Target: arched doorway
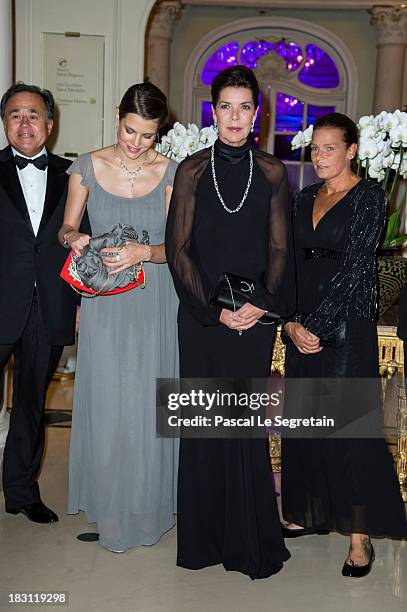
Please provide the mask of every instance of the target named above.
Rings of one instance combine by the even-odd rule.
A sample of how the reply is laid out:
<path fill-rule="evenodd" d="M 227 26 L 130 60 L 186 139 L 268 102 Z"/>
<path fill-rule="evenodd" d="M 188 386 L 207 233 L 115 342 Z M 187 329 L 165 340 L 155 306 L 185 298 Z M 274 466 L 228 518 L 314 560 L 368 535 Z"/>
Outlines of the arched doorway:
<path fill-rule="evenodd" d="M 210 85 L 214 76 L 226 67 L 240 63 L 248 66 L 256 72 L 261 88 L 260 110 L 253 138 L 254 145 L 275 154 L 286 163 L 292 187 L 298 189 L 315 179 L 307 150 L 291 150 L 291 139 L 296 132 L 315 122 L 317 117 L 335 110 L 354 116 L 357 90 L 357 77 L 355 64 L 349 50 L 337 36 L 325 29 L 306 21 L 272 17 L 259 17 L 251 19 L 238 20 L 210 33 L 195 48 L 185 70 L 184 87 L 184 121 L 193 121 L 202 127 L 211 123 Z"/>

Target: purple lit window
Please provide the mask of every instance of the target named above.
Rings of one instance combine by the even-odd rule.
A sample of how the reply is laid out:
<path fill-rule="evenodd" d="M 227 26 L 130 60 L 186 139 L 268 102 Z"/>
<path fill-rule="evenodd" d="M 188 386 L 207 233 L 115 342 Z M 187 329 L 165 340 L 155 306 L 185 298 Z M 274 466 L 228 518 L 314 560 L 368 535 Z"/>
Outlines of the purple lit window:
<path fill-rule="evenodd" d="M 271 52 L 277 53 L 286 63 L 287 70 L 292 73 L 299 70 L 298 79 L 303 83 L 314 88 L 337 88 L 340 80 L 336 65 L 328 54 L 316 45 L 310 44 L 306 46 L 305 55 L 300 45 L 293 41 L 282 38 L 276 42 L 271 42 L 264 40 L 252 40 L 245 42 L 241 49 L 237 41 L 232 41 L 215 51 L 207 60 L 203 69 L 201 79 L 204 84 L 210 85 L 217 73 L 226 68 L 240 63 L 252 69 L 256 68 L 259 58 Z"/>
<path fill-rule="evenodd" d="M 213 123 L 213 118 L 212 113 L 211 102 L 207 101 L 203 101 L 202 103 L 201 114 L 201 128 L 211 126 Z"/>
<path fill-rule="evenodd" d="M 211 85 L 213 78 L 221 71 L 231 66 L 239 64 L 237 57 L 240 47 L 239 43 L 232 41 L 219 49 L 207 59 L 201 77 L 203 83 L 207 85 Z"/>
<path fill-rule="evenodd" d="M 268 53 L 273 49 L 273 45 L 266 41 L 247 41 L 243 47 L 240 54 L 240 60 L 242 64 L 252 69 L 256 67 L 258 59 L 264 55 Z"/>
<path fill-rule="evenodd" d="M 296 132 L 302 129 L 303 121 L 304 103 L 300 101 L 296 98 L 278 91 L 276 98 L 276 123 L 275 132 Z"/>
<path fill-rule="evenodd" d="M 327 53 L 315 45 L 309 44 L 306 48 L 306 58 L 305 63 L 298 76 L 299 80 L 306 85 L 316 88 L 334 88 L 338 87 L 340 79 L 336 65 Z"/>
<path fill-rule="evenodd" d="M 301 47 L 297 44 L 291 41 L 287 41 L 283 38 L 273 45 L 273 50 L 285 60 L 287 64 L 287 68 L 289 71 L 293 71 L 297 70 L 301 63 L 303 59 L 303 53 Z"/>
<path fill-rule="evenodd" d="M 204 84 L 210 85 L 214 77 L 220 71 L 230 66 L 240 63 L 252 69 L 256 68 L 257 62 L 259 58 L 271 52 L 275 52 L 286 61 L 287 71 L 294 71 L 298 69 L 303 59 L 303 53 L 301 47 L 296 43 L 283 38 L 277 42 L 273 43 L 263 40 L 246 42 L 240 51 L 240 46 L 237 42 L 233 41 L 223 46 L 210 56 L 206 62 L 201 77 Z"/>
<path fill-rule="evenodd" d="M 260 146 L 260 119 L 262 104 L 262 95 L 260 91 L 259 96 L 259 108 L 256 119 L 254 125 L 254 129 L 252 135 L 252 140 L 253 148 L 258 149 Z"/>
<path fill-rule="evenodd" d="M 301 157 L 301 149 L 297 149 L 292 152 L 291 145 L 292 135 L 280 135 L 276 134 L 274 142 L 274 154 L 280 159 L 286 161 L 300 161 Z"/>
<path fill-rule="evenodd" d="M 302 51 L 300 46 L 293 42 L 287 42 L 284 38 L 274 44 L 264 40 L 256 41 L 248 41 L 243 47 L 240 54 L 240 59 L 241 63 L 253 69 L 256 67 L 258 59 L 269 52 L 275 52 L 286 61 L 287 70 L 292 71 L 298 69 L 299 66 L 303 59 Z"/>
<path fill-rule="evenodd" d="M 314 125 L 317 119 L 320 117 L 330 113 L 335 112 L 336 108 L 335 106 L 321 106 L 313 105 L 309 104 L 307 110 L 307 125 Z"/>

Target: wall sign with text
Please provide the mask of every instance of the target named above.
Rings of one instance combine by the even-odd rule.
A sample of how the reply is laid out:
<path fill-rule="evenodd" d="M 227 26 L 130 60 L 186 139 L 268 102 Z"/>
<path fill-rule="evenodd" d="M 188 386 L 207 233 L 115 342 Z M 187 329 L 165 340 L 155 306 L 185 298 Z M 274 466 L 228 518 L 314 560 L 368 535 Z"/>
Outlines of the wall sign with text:
<path fill-rule="evenodd" d="M 103 102 L 104 82 L 104 36 L 90 35 L 81 35 L 77 33 L 43 33 L 43 81 L 44 87 L 51 90 L 55 98 L 57 109 L 54 128 L 50 144 L 54 153 L 73 158 L 80 154 L 103 146 L 103 120 L 104 106 Z"/>

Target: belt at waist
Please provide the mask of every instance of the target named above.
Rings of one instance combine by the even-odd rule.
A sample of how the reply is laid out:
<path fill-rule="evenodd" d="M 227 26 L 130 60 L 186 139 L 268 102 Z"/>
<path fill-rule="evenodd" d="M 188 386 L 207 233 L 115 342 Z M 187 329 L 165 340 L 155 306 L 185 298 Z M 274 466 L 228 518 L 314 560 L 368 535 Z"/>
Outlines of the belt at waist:
<path fill-rule="evenodd" d="M 322 259 L 339 260 L 343 252 L 329 249 L 325 248 L 304 248 L 305 259 Z"/>

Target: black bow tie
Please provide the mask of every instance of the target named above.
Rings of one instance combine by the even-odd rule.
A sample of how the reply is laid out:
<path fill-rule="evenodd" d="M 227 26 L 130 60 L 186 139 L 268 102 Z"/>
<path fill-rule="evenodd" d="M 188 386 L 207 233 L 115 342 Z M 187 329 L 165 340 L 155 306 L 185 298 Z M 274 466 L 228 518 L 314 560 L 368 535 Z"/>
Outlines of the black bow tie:
<path fill-rule="evenodd" d="M 46 170 L 48 163 L 48 158 L 46 154 L 45 154 L 33 159 L 23 157 L 19 155 L 15 155 L 14 158 L 17 167 L 22 170 L 31 162 L 37 169 L 42 170 Z"/>

